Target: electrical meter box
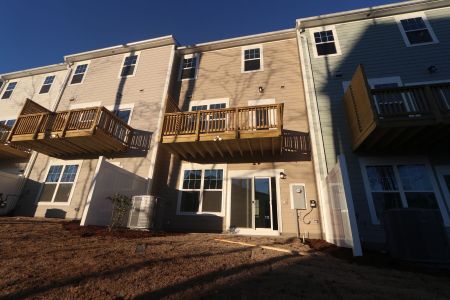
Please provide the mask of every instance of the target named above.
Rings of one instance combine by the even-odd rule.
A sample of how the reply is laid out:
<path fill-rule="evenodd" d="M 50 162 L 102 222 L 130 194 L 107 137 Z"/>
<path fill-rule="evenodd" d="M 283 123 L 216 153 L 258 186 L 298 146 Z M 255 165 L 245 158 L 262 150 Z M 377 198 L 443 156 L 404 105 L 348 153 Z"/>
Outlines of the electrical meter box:
<path fill-rule="evenodd" d="M 307 209 L 306 197 L 305 190 L 305 185 L 303 184 L 291 184 L 290 186 L 291 192 L 290 190 L 291 202 L 291 208 L 294 209 Z"/>

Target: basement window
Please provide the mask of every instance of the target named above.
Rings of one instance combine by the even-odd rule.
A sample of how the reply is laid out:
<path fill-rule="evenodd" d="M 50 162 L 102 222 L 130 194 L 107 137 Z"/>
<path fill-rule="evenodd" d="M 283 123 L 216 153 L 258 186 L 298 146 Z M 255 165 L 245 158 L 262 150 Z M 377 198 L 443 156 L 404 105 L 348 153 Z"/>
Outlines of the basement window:
<path fill-rule="evenodd" d="M 257 46 L 259 47 L 251 46 L 253 47 L 249 47 L 243 48 L 242 54 L 243 60 L 243 72 L 248 72 L 259 71 L 263 70 L 262 56 L 262 46 Z"/>
<path fill-rule="evenodd" d="M 223 185 L 223 169 L 191 169 L 187 170 L 184 170 L 182 183 L 180 189 L 181 190 L 179 202 L 179 214 L 198 214 L 205 213 L 220 214 L 222 210 L 222 201 L 223 195 L 222 191 Z"/>
<path fill-rule="evenodd" d="M 401 31 L 405 43 L 408 47 L 413 46 L 430 44 L 437 43 L 438 41 L 424 13 L 416 13 L 402 16 L 398 16 L 396 19 Z"/>
<path fill-rule="evenodd" d="M 61 164 L 50 166 L 47 176 L 43 184 L 39 199 L 39 203 L 68 203 L 69 201 L 79 168 L 79 164 L 69 164 L 65 165 Z"/>
<path fill-rule="evenodd" d="M 75 71 L 70 84 L 77 84 L 82 83 L 86 72 L 88 67 L 88 64 L 81 64 L 76 67 Z"/>
<path fill-rule="evenodd" d="M 181 80 L 195 79 L 197 74 L 198 59 L 197 55 L 188 55 L 190 56 L 185 56 L 182 60 L 181 72 L 180 77 Z"/>
<path fill-rule="evenodd" d="M 54 81 L 55 77 L 56 76 L 47 76 L 45 79 L 43 84 L 40 90 L 39 94 L 41 94 L 48 93 Z"/>
<path fill-rule="evenodd" d="M 3 94 L 1 99 L 9 99 L 11 96 L 17 84 L 17 82 L 9 82 L 7 86 L 4 93 Z"/>
<path fill-rule="evenodd" d="M 135 74 L 136 67 L 138 59 L 138 55 L 132 55 L 125 57 L 122 69 L 121 74 L 122 77 L 131 76 Z"/>

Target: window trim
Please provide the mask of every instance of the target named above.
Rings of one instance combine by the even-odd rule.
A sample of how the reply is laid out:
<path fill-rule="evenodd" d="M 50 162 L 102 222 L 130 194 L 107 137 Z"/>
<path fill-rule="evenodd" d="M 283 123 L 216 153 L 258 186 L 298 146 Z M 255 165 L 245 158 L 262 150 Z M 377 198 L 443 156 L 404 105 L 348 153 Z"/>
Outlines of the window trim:
<path fill-rule="evenodd" d="M 135 77 L 137 72 L 138 67 L 141 56 L 141 51 L 135 51 L 132 53 L 133 52 L 128 52 L 124 54 L 121 62 L 119 71 L 118 76 L 119 79 L 121 79 Z M 130 56 L 133 56 L 131 55 L 136 55 L 137 57 L 133 74 L 124 76 L 121 76 L 124 65 L 125 59 Z"/>
<path fill-rule="evenodd" d="M 83 84 L 84 81 L 86 77 L 88 70 L 89 72 L 90 65 L 90 61 L 84 61 L 80 62 L 77 62 L 73 67 L 72 73 L 71 74 L 70 79 L 68 83 L 69 86 L 79 85 Z M 86 64 L 87 66 L 82 79 L 81 82 L 77 83 L 71 83 L 76 70 L 79 65 L 84 65 Z"/>
<path fill-rule="evenodd" d="M 82 168 L 83 160 L 65 161 L 67 160 L 50 160 L 47 165 L 46 170 L 42 175 L 39 181 L 41 185 L 40 189 L 36 196 L 35 200 L 35 204 L 39 206 L 70 206 L 72 199 L 80 173 Z M 77 173 L 74 179 L 72 188 L 68 198 L 68 202 L 41 202 L 39 201 L 42 191 L 44 187 L 47 176 L 50 168 L 55 165 L 63 165 L 63 170 L 66 165 L 78 165 Z M 54 193 L 52 200 L 54 199 L 55 195 Z M 58 186 L 59 184 L 61 182 L 58 182 Z"/>
<path fill-rule="evenodd" d="M 0 100 L 7 100 L 11 99 L 16 89 L 18 84 L 18 80 L 8 81 L 4 83 L 4 87 L 1 94 Z M 7 89 L 10 83 L 16 83 L 14 87 L 11 92 L 10 96 L 7 98 L 3 98 L 4 94 L 9 90 Z"/>
<path fill-rule="evenodd" d="M 417 13 L 404 14 L 395 16 L 395 20 L 399 28 L 401 34 L 406 46 L 408 47 L 412 47 L 428 45 L 440 43 L 432 28 L 424 12 L 415 12 Z M 415 44 L 411 44 L 407 36 L 406 32 L 401 23 L 401 20 L 416 18 L 419 18 L 417 17 L 421 17 L 433 41 L 431 42 L 421 43 Z"/>
<path fill-rule="evenodd" d="M 43 80 L 41 87 L 38 94 L 40 95 L 45 94 L 49 94 L 52 86 L 53 86 L 54 83 L 56 79 L 56 74 L 46 74 L 46 75 Z M 41 93 L 42 88 L 46 85 L 50 85 L 49 90 L 45 93 Z M 51 84 L 45 84 L 45 82 L 48 77 L 53 77 L 53 80 Z"/>
<path fill-rule="evenodd" d="M 183 163 L 181 167 L 179 175 L 178 188 L 178 193 L 176 211 L 176 215 L 187 216 L 215 216 L 224 217 L 226 210 L 226 206 L 227 178 L 227 164 L 207 164 L 187 163 Z M 204 192 L 204 176 L 205 170 L 223 170 L 222 188 L 221 211 L 219 212 L 202 212 L 202 201 L 199 201 L 199 211 L 195 212 L 185 212 L 181 211 L 181 207 L 182 191 L 197 191 Z M 200 189 L 183 189 L 183 185 L 184 173 L 185 170 L 202 170 L 201 185 Z"/>
<path fill-rule="evenodd" d="M 437 204 L 442 216 L 443 222 L 446 227 L 450 227 L 450 220 L 445 203 L 438 185 L 435 174 L 428 159 L 424 157 L 360 157 L 359 160 L 360 168 L 364 185 L 364 188 L 368 205 L 370 217 L 373 225 L 381 225 L 379 218 L 377 217 L 374 200 L 373 201 L 372 193 L 366 170 L 366 166 L 378 166 L 384 165 L 393 167 L 396 180 L 399 180 L 397 166 L 400 165 L 410 165 L 417 164 L 424 165 L 435 195 Z M 404 204 L 406 200 L 404 196 L 404 192 L 402 184 L 398 181 L 399 185 L 399 191 L 402 203 Z"/>
<path fill-rule="evenodd" d="M 338 56 L 342 54 L 338 36 L 337 33 L 335 25 L 329 25 L 327 26 L 322 26 L 309 29 L 310 36 L 313 52 L 314 58 L 318 58 L 329 57 Z M 333 34 L 336 49 L 336 53 L 332 54 L 324 55 L 318 55 L 316 44 L 315 40 L 314 33 L 324 31 L 328 31 L 331 30 Z"/>
<path fill-rule="evenodd" d="M 226 108 L 229 108 L 229 98 L 219 98 L 215 99 L 211 99 L 199 100 L 194 100 L 189 102 L 189 111 L 192 111 L 192 107 L 195 106 L 203 105 L 207 105 L 209 111 L 209 107 L 211 104 L 226 103 Z"/>
<path fill-rule="evenodd" d="M 255 44 L 253 45 L 249 45 L 241 47 L 241 73 L 249 73 L 260 72 L 264 71 L 264 57 L 263 44 Z M 257 49 L 255 48 L 259 48 L 260 52 L 260 69 L 256 70 L 245 71 L 245 50 L 253 49 Z"/>
<path fill-rule="evenodd" d="M 196 80 L 198 76 L 199 64 L 199 57 L 200 57 L 199 53 L 195 53 L 191 54 L 186 54 L 181 57 L 178 75 L 178 81 L 185 81 Z M 193 78 L 182 78 L 183 68 L 184 59 L 194 58 L 192 57 L 196 57 L 195 72 L 195 77 Z"/>

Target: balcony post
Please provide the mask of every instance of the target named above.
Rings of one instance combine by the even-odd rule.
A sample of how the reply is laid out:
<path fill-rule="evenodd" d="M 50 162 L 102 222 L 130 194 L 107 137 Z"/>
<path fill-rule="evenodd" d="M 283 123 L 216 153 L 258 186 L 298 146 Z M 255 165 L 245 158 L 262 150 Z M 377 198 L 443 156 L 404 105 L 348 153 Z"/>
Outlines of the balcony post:
<path fill-rule="evenodd" d="M 93 123 L 91 127 L 91 131 L 94 132 L 97 124 L 98 124 L 102 109 L 102 107 L 98 107 L 96 113 L 95 117 L 93 121 Z"/>
<path fill-rule="evenodd" d="M 200 123 L 201 111 L 197 111 L 197 115 L 196 126 L 195 132 L 196 136 L 195 140 L 198 141 L 199 141 L 200 129 Z"/>
<path fill-rule="evenodd" d="M 61 137 L 64 137 L 66 133 L 69 122 L 71 115 L 72 110 L 71 112 L 70 110 L 67 116 L 67 119 L 65 121 L 63 126 L 62 131 Z"/>
<path fill-rule="evenodd" d="M 426 85 L 425 88 L 425 94 L 429 104 L 430 104 L 430 107 L 431 111 L 436 119 L 437 122 L 441 122 L 443 119 L 443 118 L 438 105 L 437 103 L 437 99 L 434 96 L 431 89 L 430 85 Z"/>
<path fill-rule="evenodd" d="M 237 108 L 235 109 L 234 124 L 235 134 L 235 138 L 239 138 L 239 108 Z"/>
<path fill-rule="evenodd" d="M 39 132 L 40 127 L 44 117 L 44 114 L 41 114 L 39 118 L 39 120 L 36 127 L 34 132 L 33 135 L 33 139 L 37 139 L 36 138 Z"/>

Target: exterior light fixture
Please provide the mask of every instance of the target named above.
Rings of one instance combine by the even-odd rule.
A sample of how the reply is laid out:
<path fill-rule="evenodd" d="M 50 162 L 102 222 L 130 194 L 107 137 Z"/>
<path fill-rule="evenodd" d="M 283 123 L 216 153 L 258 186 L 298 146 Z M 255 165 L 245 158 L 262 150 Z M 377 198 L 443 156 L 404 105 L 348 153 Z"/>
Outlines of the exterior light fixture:
<path fill-rule="evenodd" d="M 261 86 L 259 86 L 258 91 L 259 89 L 259 93 L 264 93 L 264 88 Z"/>
<path fill-rule="evenodd" d="M 280 172 L 280 179 L 286 179 L 287 175 L 283 172 Z"/>

